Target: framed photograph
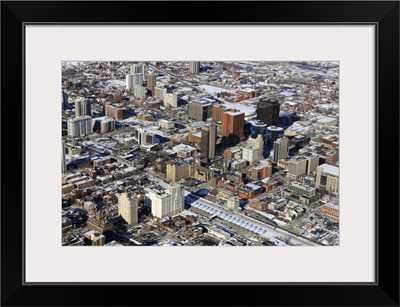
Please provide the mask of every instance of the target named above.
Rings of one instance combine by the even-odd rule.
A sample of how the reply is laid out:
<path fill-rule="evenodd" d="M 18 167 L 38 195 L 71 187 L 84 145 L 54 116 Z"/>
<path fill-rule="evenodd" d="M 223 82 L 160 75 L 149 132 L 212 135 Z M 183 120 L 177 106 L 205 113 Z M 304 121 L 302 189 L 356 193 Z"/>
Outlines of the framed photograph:
<path fill-rule="evenodd" d="M 2 174 L 1 231 L 1 305 L 6 306 L 116 306 L 131 305 L 154 306 L 178 305 L 293 306 L 399 306 L 399 205 L 398 192 L 399 88 L 399 1 L 326 2 L 322 1 L 193 2 L 141 1 L 1 2 L 1 42 Z"/>

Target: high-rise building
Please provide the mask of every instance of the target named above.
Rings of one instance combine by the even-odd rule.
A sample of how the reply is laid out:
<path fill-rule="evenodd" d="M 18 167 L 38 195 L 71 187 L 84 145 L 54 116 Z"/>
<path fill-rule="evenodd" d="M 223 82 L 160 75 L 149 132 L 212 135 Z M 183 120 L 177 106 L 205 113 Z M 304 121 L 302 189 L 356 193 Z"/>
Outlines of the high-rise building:
<path fill-rule="evenodd" d="M 192 74 L 198 74 L 200 71 L 200 62 L 196 61 L 193 61 L 189 62 L 189 72 Z"/>
<path fill-rule="evenodd" d="M 67 124 L 68 128 L 68 135 L 74 137 L 82 136 L 87 135 L 92 133 L 92 125 L 91 120 L 93 119 L 89 116 L 80 116 L 68 120 Z"/>
<path fill-rule="evenodd" d="M 265 140 L 267 132 L 267 125 L 261 121 L 260 120 L 256 120 L 249 123 L 251 123 L 250 133 L 251 131 L 251 137 L 253 138 L 257 138 L 258 135 L 261 135 L 264 140 Z"/>
<path fill-rule="evenodd" d="M 193 101 L 188 103 L 188 114 L 189 118 L 194 119 L 200 121 L 206 121 L 207 119 L 212 117 L 212 114 L 213 104 L 205 101 Z"/>
<path fill-rule="evenodd" d="M 146 88 L 144 86 L 140 85 L 134 85 L 133 88 L 133 93 L 135 98 L 140 99 L 144 99 L 146 95 Z"/>
<path fill-rule="evenodd" d="M 257 118 L 269 126 L 273 125 L 274 126 L 278 126 L 279 124 L 279 120 L 280 104 L 277 98 L 273 97 L 268 99 L 266 98 L 260 99 L 257 109 Z"/>
<path fill-rule="evenodd" d="M 182 185 L 175 183 L 173 183 L 168 186 L 168 190 L 171 195 L 173 210 L 174 214 L 181 212 L 184 208 L 184 191 Z"/>
<path fill-rule="evenodd" d="M 307 152 L 303 154 L 303 155 L 307 161 L 307 174 L 309 174 L 316 171 L 319 163 L 319 154 Z"/>
<path fill-rule="evenodd" d="M 147 83 L 146 85 L 147 89 L 151 91 L 151 95 L 154 96 L 155 93 L 154 92 L 156 84 L 156 76 L 152 74 L 149 74 L 147 77 Z"/>
<path fill-rule="evenodd" d="M 127 74 L 126 77 L 126 81 L 125 79 L 126 85 L 126 89 L 130 89 L 133 88 L 133 75 L 131 74 Z"/>
<path fill-rule="evenodd" d="M 267 132 L 267 143 L 270 144 L 274 144 L 275 141 L 279 138 L 283 137 L 284 135 L 284 129 L 280 127 L 274 126 L 268 126 L 267 129 L 266 134 Z"/>
<path fill-rule="evenodd" d="M 115 106 L 111 105 L 106 105 L 105 108 L 105 114 L 106 116 L 114 119 L 115 120 L 122 120 L 127 117 L 127 109 L 124 107 Z"/>
<path fill-rule="evenodd" d="M 212 159 L 215 157 L 216 137 L 216 126 L 214 123 L 210 123 L 203 126 L 202 125 L 201 132 L 201 154 L 203 158 Z"/>
<path fill-rule="evenodd" d="M 177 94 L 173 93 L 168 93 L 164 95 L 164 105 L 166 106 L 170 105 L 169 106 L 176 108 L 178 106 L 177 103 Z"/>
<path fill-rule="evenodd" d="M 220 122 L 222 122 L 222 116 L 227 110 L 226 105 L 217 103 L 213 105 L 212 117 L 213 121 Z"/>
<path fill-rule="evenodd" d="M 155 190 L 153 189 L 148 192 L 146 199 L 146 203 L 151 207 L 151 211 L 154 216 L 160 218 L 167 216 L 176 214 L 180 212 L 184 209 L 184 203 L 183 198 L 184 198 L 182 185 L 175 183 L 168 185 L 167 191 L 163 190 Z"/>
<path fill-rule="evenodd" d="M 226 204 L 229 209 L 235 209 L 239 208 L 240 204 L 240 198 L 237 196 L 233 196 L 228 199 Z"/>
<path fill-rule="evenodd" d="M 238 136 L 239 138 L 243 138 L 244 136 L 244 113 L 238 111 L 234 109 L 232 109 L 222 114 L 222 132 L 224 136 L 228 136 L 231 134 Z"/>
<path fill-rule="evenodd" d="M 145 65 L 141 64 L 132 64 L 130 67 L 130 74 L 126 74 L 126 89 L 131 89 L 136 85 L 144 86 L 143 85 L 144 79 L 146 75 L 146 72 Z"/>
<path fill-rule="evenodd" d="M 104 133 L 112 131 L 115 129 L 115 120 L 111 118 L 107 117 L 101 117 L 99 118 L 93 118 L 92 121 L 92 130 L 93 132 L 98 131 L 102 133 Z"/>
<path fill-rule="evenodd" d="M 68 95 L 63 89 L 62 92 L 62 106 L 63 110 L 69 109 L 68 108 Z"/>
<path fill-rule="evenodd" d="M 145 77 L 146 73 L 146 66 L 143 64 L 131 64 L 130 67 L 130 72 L 131 74 L 135 74 L 142 73 Z"/>
<path fill-rule="evenodd" d="M 278 164 L 279 160 L 286 158 L 288 154 L 289 146 L 289 142 L 288 138 L 284 137 L 283 138 L 279 138 L 274 142 L 273 151 L 273 162 Z"/>
<path fill-rule="evenodd" d="M 248 139 L 247 144 L 250 146 L 258 149 L 258 159 L 259 161 L 263 159 L 264 147 L 264 141 L 262 135 L 263 134 L 257 134 L 259 135 L 255 138 L 252 138 Z"/>
<path fill-rule="evenodd" d="M 187 178 L 189 175 L 189 165 L 186 163 L 182 161 L 174 161 L 176 162 L 169 163 L 167 164 L 166 169 L 166 177 L 172 182 L 178 182 L 179 180 Z"/>
<path fill-rule="evenodd" d="M 124 192 L 118 197 L 118 211 L 119 215 L 121 215 L 129 225 L 136 225 L 138 222 L 138 202 L 139 202 L 138 198 L 129 194 Z"/>
<path fill-rule="evenodd" d="M 252 165 L 256 163 L 259 159 L 258 149 L 250 146 L 246 146 L 242 148 L 242 159 L 249 162 L 250 165 Z"/>
<path fill-rule="evenodd" d="M 63 140 L 62 143 L 62 172 L 63 174 L 66 173 L 67 169 L 66 164 L 66 157 L 65 144 Z"/>
<path fill-rule="evenodd" d="M 91 116 L 91 99 L 80 98 L 75 101 L 75 115 L 76 117 L 81 116 L 87 116 L 85 115 Z"/>
<path fill-rule="evenodd" d="M 317 167 L 316 184 L 316 188 L 321 189 L 325 189 L 329 192 L 339 193 L 339 167 L 334 166 L 327 164 L 323 164 Z"/>
<path fill-rule="evenodd" d="M 298 156 L 291 158 L 288 163 L 288 167 L 287 178 L 294 180 L 298 179 L 302 176 L 306 174 L 307 168 L 307 159 L 301 156 Z"/>
<path fill-rule="evenodd" d="M 161 86 L 155 86 L 153 94 L 153 96 L 159 99 L 163 100 L 165 95 L 167 94 L 167 89 L 165 87 Z"/>

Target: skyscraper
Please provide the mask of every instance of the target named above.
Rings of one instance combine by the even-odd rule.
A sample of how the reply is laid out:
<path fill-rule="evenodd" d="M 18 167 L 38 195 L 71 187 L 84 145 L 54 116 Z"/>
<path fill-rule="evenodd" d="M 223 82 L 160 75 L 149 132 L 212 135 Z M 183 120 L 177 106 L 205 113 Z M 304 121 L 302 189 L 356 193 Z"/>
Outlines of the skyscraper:
<path fill-rule="evenodd" d="M 279 138 L 274 142 L 273 151 L 273 162 L 276 163 L 280 160 L 287 157 L 289 148 L 289 145 L 288 138 L 284 137 L 283 138 Z"/>
<path fill-rule="evenodd" d="M 81 97 L 75 101 L 75 115 L 76 117 L 81 116 L 87 116 L 85 115 L 91 116 L 91 99 L 86 99 Z"/>
<path fill-rule="evenodd" d="M 264 140 L 265 140 L 267 132 L 267 125 L 261 121 L 260 120 L 256 120 L 251 122 L 251 127 L 250 129 L 252 138 L 257 138 L 258 135 L 261 135 Z"/>
<path fill-rule="evenodd" d="M 130 74 L 126 74 L 126 89 L 131 89 L 135 86 L 138 85 L 143 86 L 144 79 L 146 76 L 146 70 L 145 65 L 141 64 L 132 64 L 130 67 Z"/>
<path fill-rule="evenodd" d="M 147 86 L 146 84 L 147 89 L 151 91 L 151 95 L 154 96 L 155 93 L 154 92 L 156 84 L 156 76 L 152 74 L 149 74 L 147 77 Z"/>
<path fill-rule="evenodd" d="M 228 136 L 231 134 L 238 136 L 239 138 L 243 138 L 244 136 L 244 113 L 238 111 L 234 109 L 232 109 L 222 114 L 222 132 L 224 136 Z"/>
<path fill-rule="evenodd" d="M 63 110 L 66 110 L 68 107 L 68 95 L 63 89 L 62 92 L 62 104 Z"/>
<path fill-rule="evenodd" d="M 146 94 L 146 88 L 144 86 L 138 85 L 134 85 L 133 88 L 133 93 L 135 97 L 135 98 L 140 99 L 144 99 Z"/>
<path fill-rule="evenodd" d="M 192 74 L 198 74 L 200 71 L 200 62 L 196 61 L 193 61 L 189 62 L 189 72 Z"/>
<path fill-rule="evenodd" d="M 126 77 L 126 89 L 131 89 L 135 86 L 138 85 L 143 86 L 143 74 L 141 73 L 138 73 L 134 74 L 127 74 Z"/>
<path fill-rule="evenodd" d="M 271 126 L 271 125 L 278 126 L 279 124 L 279 120 L 280 104 L 277 98 L 273 97 L 271 98 L 266 98 L 260 99 L 257 109 L 257 119 L 258 119 L 265 123 L 266 125 Z"/>
<path fill-rule="evenodd" d="M 62 172 L 63 174 L 66 173 L 67 169 L 66 164 L 66 160 L 65 153 L 66 155 L 65 148 L 65 144 L 63 140 L 62 142 Z"/>
<path fill-rule="evenodd" d="M 288 167 L 287 178 L 294 180 L 298 180 L 301 176 L 306 174 L 307 170 L 307 159 L 301 156 L 298 156 L 294 157 L 289 160 Z"/>
<path fill-rule="evenodd" d="M 132 225 L 136 225 L 138 222 L 138 198 L 128 194 L 128 193 L 123 192 L 118 198 L 118 212 L 125 220 L 128 224 Z"/>
<path fill-rule="evenodd" d="M 214 123 L 210 123 L 205 125 L 201 128 L 201 154 L 203 158 L 212 159 L 215 157 L 216 137 L 216 126 Z"/>
<path fill-rule="evenodd" d="M 249 146 L 253 147 L 258 149 L 258 160 L 262 160 L 263 158 L 264 146 L 264 142 L 262 134 L 260 134 L 255 138 L 250 138 L 247 142 Z"/>
<path fill-rule="evenodd" d="M 91 120 L 93 119 L 89 116 L 80 116 L 68 120 L 67 124 L 68 130 L 68 135 L 74 137 L 76 137 L 91 134 L 92 132 L 92 125 Z"/>
<path fill-rule="evenodd" d="M 154 216 L 160 218 L 170 215 L 176 214 L 180 212 L 184 209 L 183 193 L 183 189 L 181 185 L 176 183 L 173 183 L 168 186 L 167 191 L 153 190 L 148 191 L 146 203 L 151 206 L 151 211 Z"/>
<path fill-rule="evenodd" d="M 213 104 L 209 102 L 203 101 L 192 101 L 188 103 L 188 114 L 189 118 L 194 119 L 200 121 L 206 121 L 207 119 L 212 117 Z"/>
<path fill-rule="evenodd" d="M 132 74 L 136 74 L 141 73 L 144 77 L 146 74 L 146 66 L 143 64 L 131 64 L 130 67 L 130 73 Z"/>

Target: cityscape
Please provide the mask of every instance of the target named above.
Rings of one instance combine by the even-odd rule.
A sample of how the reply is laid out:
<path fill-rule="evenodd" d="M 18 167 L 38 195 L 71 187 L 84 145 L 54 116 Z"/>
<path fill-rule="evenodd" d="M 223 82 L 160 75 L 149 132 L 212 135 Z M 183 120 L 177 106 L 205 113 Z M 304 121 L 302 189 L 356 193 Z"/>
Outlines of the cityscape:
<path fill-rule="evenodd" d="M 62 203 L 62 246 L 314 246 L 340 246 L 339 235 L 339 62 L 331 61 L 133 61 L 88 61 L 62 62 L 62 86 L 61 90 L 62 128 L 61 154 L 62 164 L 61 185 Z"/>

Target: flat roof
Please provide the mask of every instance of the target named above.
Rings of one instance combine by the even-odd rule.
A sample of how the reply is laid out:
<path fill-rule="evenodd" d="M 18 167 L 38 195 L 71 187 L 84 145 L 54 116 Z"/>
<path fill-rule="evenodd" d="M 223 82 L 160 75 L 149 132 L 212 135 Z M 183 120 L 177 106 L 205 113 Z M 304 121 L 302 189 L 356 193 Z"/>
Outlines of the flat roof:
<path fill-rule="evenodd" d="M 334 166 L 324 163 L 326 164 L 319 165 L 318 167 L 323 169 L 324 171 L 328 171 L 337 175 L 339 175 L 339 167 Z"/>

